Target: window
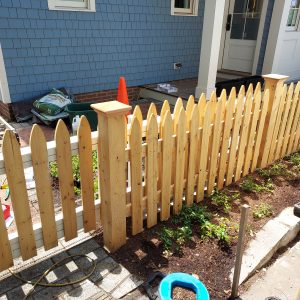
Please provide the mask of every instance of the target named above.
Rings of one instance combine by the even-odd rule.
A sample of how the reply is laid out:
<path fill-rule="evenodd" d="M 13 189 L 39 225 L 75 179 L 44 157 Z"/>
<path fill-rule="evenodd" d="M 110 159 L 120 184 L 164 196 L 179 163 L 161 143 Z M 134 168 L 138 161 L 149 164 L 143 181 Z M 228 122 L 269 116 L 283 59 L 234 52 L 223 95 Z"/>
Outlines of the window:
<path fill-rule="evenodd" d="M 171 0 L 171 14 L 173 15 L 192 16 L 197 16 L 198 12 L 198 4 L 199 0 Z"/>
<path fill-rule="evenodd" d="M 48 6 L 50 10 L 63 10 L 76 11 L 95 12 L 95 0 L 48 0 Z"/>
<path fill-rule="evenodd" d="M 291 0 L 287 23 L 287 28 L 290 30 L 297 30 L 299 24 L 300 14 L 300 0 Z"/>

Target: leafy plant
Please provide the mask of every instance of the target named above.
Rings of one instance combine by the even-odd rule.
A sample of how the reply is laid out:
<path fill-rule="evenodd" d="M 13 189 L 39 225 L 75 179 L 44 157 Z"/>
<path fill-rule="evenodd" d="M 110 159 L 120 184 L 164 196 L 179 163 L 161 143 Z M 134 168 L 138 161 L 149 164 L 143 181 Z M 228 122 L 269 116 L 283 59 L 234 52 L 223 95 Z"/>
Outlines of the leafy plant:
<path fill-rule="evenodd" d="M 258 173 L 263 177 L 269 179 L 275 176 L 285 176 L 289 174 L 290 173 L 288 170 L 286 165 L 282 163 L 274 163 L 270 168 L 264 169 L 258 169 Z"/>
<path fill-rule="evenodd" d="M 251 178 L 245 178 L 241 184 L 240 182 L 240 187 L 243 191 L 248 192 L 261 192 L 265 191 L 268 192 L 272 192 L 274 188 L 274 186 L 271 180 L 269 180 L 265 183 L 261 184 L 257 183 Z"/>
<path fill-rule="evenodd" d="M 232 206 L 231 204 L 232 200 L 238 199 L 240 196 L 240 194 L 239 193 L 235 193 L 230 196 L 229 196 L 223 191 L 219 191 L 216 189 L 215 189 L 211 197 L 212 203 L 217 206 L 222 207 L 225 213 L 229 213 L 231 210 Z"/>
<path fill-rule="evenodd" d="M 296 152 L 298 153 L 294 153 L 284 158 L 288 161 L 289 161 L 296 166 L 299 171 L 300 171 L 300 152 Z"/>
<path fill-rule="evenodd" d="M 162 243 L 163 249 L 167 251 L 173 251 L 177 253 L 181 252 L 181 247 L 187 242 L 192 239 L 193 235 L 197 232 L 202 239 L 209 238 L 215 238 L 221 241 L 228 243 L 230 238 L 227 229 L 226 223 L 224 222 L 220 224 L 215 224 L 211 222 L 211 214 L 203 207 L 193 204 L 191 207 L 183 206 L 183 208 L 179 215 L 173 217 L 172 222 L 175 227 L 173 228 L 163 227 L 160 232 L 158 232 L 159 237 Z M 193 229 L 196 230 L 194 233 Z"/>
<path fill-rule="evenodd" d="M 273 214 L 272 207 L 272 206 L 266 203 L 261 203 L 253 209 L 253 217 L 256 219 L 260 219 L 271 216 Z"/>

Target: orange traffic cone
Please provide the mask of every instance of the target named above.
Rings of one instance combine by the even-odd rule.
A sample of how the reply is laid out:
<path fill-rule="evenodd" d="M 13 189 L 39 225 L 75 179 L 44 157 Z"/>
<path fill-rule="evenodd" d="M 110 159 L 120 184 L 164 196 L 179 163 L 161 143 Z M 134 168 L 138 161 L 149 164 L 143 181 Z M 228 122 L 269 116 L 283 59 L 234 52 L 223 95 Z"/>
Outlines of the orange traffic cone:
<path fill-rule="evenodd" d="M 119 82 L 117 98 L 117 102 L 118 101 L 125 104 L 129 105 L 127 89 L 126 88 L 126 82 L 124 77 L 120 77 Z"/>

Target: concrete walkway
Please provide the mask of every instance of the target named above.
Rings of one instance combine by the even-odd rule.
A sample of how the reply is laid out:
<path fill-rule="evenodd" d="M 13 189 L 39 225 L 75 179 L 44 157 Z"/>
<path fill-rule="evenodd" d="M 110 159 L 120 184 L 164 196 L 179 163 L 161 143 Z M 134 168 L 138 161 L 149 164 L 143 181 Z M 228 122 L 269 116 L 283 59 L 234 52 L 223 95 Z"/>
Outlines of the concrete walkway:
<path fill-rule="evenodd" d="M 242 300 L 265 299 L 272 296 L 277 297 L 282 300 L 300 300 L 300 240 L 295 245 L 283 254 L 271 267 L 267 269 L 264 276 L 256 281 L 249 289 L 249 290 L 240 297 Z"/>
<path fill-rule="evenodd" d="M 51 283 L 59 282 L 61 283 L 70 282 L 83 277 L 90 272 L 92 264 L 86 257 L 78 257 L 72 258 L 71 255 L 82 254 L 86 254 L 96 262 L 96 269 L 92 276 L 80 283 L 63 287 L 46 287 L 38 286 L 33 294 L 28 299 L 40 300 L 49 299 L 81 299 L 100 300 L 119 299 L 134 289 L 141 283 L 126 269 L 111 258 L 98 243 L 94 238 L 92 238 L 78 245 L 44 260 L 39 263 L 30 265 L 30 266 L 18 273 L 23 279 L 36 281 L 49 267 L 63 258 L 68 258 L 66 262 L 48 274 L 45 281 Z M 5 278 L 0 272 L 0 300 L 23 299 L 32 288 L 31 284 L 24 283 L 13 276 L 9 276 Z"/>

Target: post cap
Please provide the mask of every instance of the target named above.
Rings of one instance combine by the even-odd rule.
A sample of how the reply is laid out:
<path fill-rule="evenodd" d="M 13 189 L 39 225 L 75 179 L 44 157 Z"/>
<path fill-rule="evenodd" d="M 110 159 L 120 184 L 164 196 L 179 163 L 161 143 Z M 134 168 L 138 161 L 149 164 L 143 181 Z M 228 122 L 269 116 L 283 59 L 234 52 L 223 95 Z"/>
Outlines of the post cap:
<path fill-rule="evenodd" d="M 277 74 L 265 74 L 267 75 L 262 75 L 263 78 L 266 79 L 281 81 L 286 80 L 290 77 L 289 76 Z"/>
<path fill-rule="evenodd" d="M 130 106 L 117 101 L 109 101 L 107 102 L 92 104 L 91 107 L 93 109 L 97 112 L 103 113 L 107 115 L 121 115 L 125 114 L 124 115 L 130 111 L 131 111 L 132 107 Z"/>

